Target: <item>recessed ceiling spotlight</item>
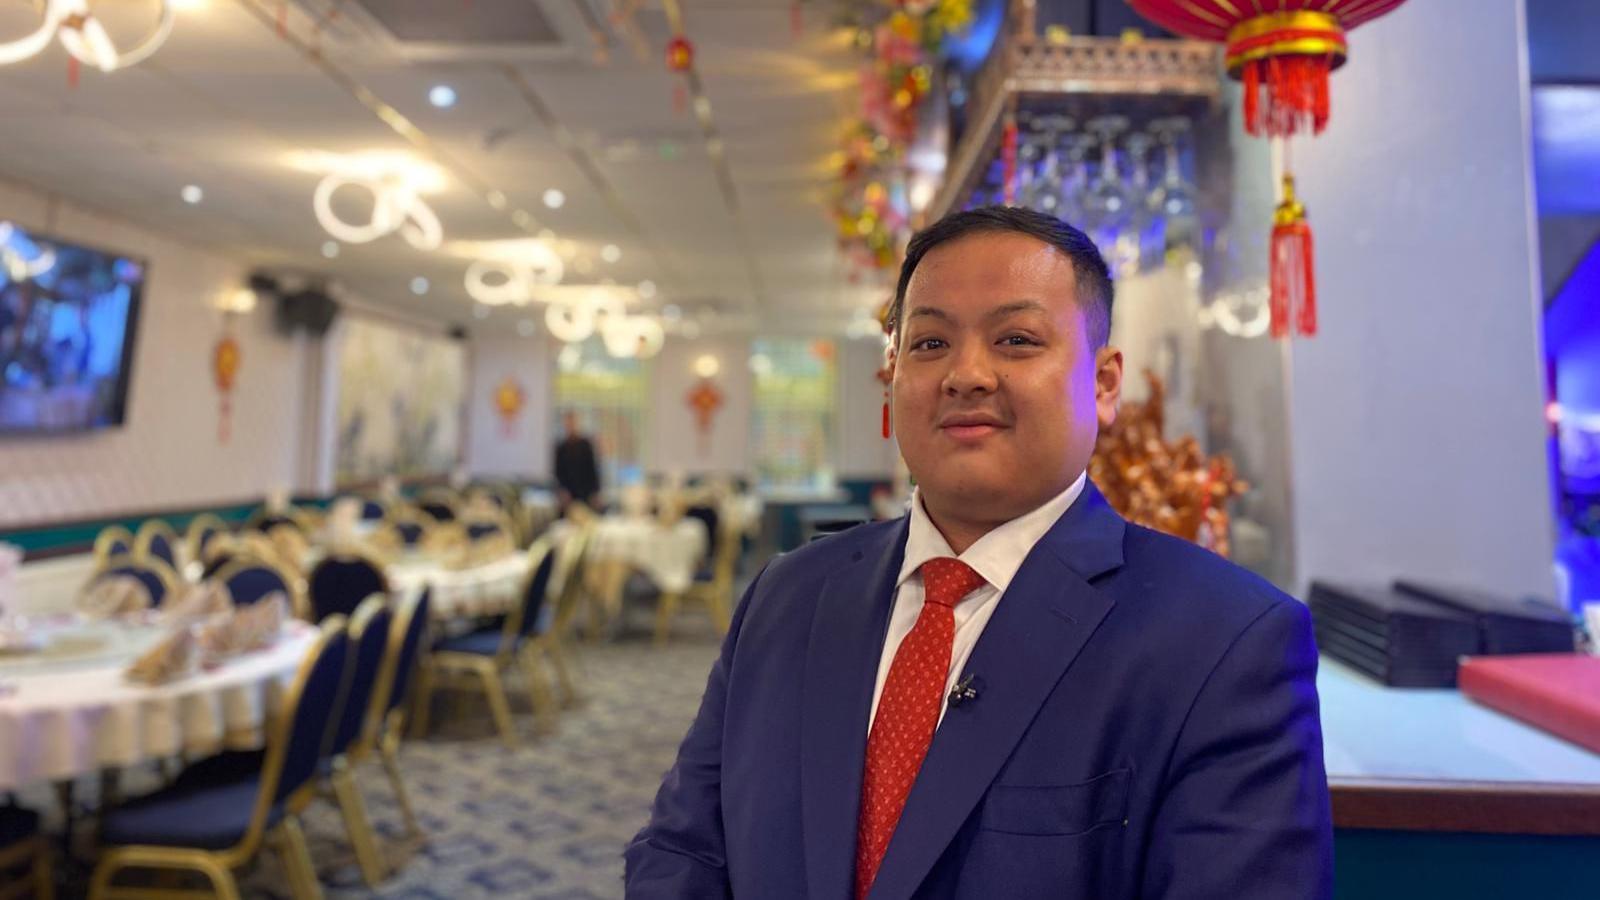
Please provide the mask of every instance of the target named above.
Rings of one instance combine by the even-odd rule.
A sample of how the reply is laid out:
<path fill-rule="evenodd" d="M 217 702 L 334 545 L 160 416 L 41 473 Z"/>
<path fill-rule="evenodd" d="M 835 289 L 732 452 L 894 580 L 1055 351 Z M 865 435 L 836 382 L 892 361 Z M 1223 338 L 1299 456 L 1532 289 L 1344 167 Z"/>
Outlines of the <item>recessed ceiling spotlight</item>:
<path fill-rule="evenodd" d="M 621 249 L 615 244 L 606 244 L 601 248 L 600 255 L 603 260 L 608 263 L 614 263 L 620 260 L 622 253 Z"/>
<path fill-rule="evenodd" d="M 559 209 L 564 205 L 566 197 L 563 192 L 558 189 L 552 188 L 545 191 L 543 195 L 543 202 L 546 207 L 552 209 Z"/>
<path fill-rule="evenodd" d="M 533 320 L 529 319 L 523 319 L 518 321 L 516 328 L 519 335 L 526 337 L 530 337 L 534 335 L 536 331 L 536 326 Z"/>
<path fill-rule="evenodd" d="M 649 299 L 654 298 L 657 292 L 657 288 L 654 282 L 648 279 L 641 281 L 637 286 L 638 295 L 643 299 Z"/>
<path fill-rule="evenodd" d="M 197 185 L 191 184 L 184 187 L 181 192 L 181 196 L 184 202 L 191 205 L 196 205 L 202 202 L 204 195 L 202 188 Z"/>
<path fill-rule="evenodd" d="M 428 279 L 424 277 L 418 276 L 412 279 L 410 283 L 410 288 L 413 293 L 419 296 L 427 294 L 430 288 L 430 283 Z"/>
<path fill-rule="evenodd" d="M 340 246 L 337 241 L 329 240 L 322 243 L 321 252 L 324 257 L 330 259 L 338 257 L 340 253 Z"/>
<path fill-rule="evenodd" d="M 432 87 L 428 94 L 429 101 L 435 108 L 451 108 L 457 101 L 457 93 L 451 86 L 440 84 Z"/>

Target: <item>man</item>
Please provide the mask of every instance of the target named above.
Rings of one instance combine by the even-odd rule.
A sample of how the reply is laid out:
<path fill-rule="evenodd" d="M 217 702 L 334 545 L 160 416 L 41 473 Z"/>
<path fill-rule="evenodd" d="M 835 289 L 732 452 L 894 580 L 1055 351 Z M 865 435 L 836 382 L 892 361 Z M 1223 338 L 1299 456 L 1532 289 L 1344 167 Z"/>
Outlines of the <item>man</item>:
<path fill-rule="evenodd" d="M 1122 355 L 1107 345 L 1112 297 L 1107 265 L 1083 233 L 1041 213 L 994 207 L 951 215 L 911 240 L 893 307 L 893 424 L 917 490 L 909 517 L 852 529 L 771 561 L 746 592 L 711 675 L 699 714 L 659 792 L 650 821 L 627 850 L 627 893 L 633 898 L 1220 898 L 1325 898 L 1331 895 L 1331 833 L 1314 678 L 1316 659 L 1307 609 L 1268 584 L 1189 543 L 1123 522 L 1084 476 L 1099 428 L 1114 421 L 1122 377 Z"/>
<path fill-rule="evenodd" d="M 563 494 L 563 505 L 571 501 L 581 502 L 592 507 L 600 488 L 600 479 L 595 449 L 592 442 L 579 431 L 576 414 L 571 409 L 563 412 L 563 440 L 556 445 L 554 452 L 556 482 Z"/>

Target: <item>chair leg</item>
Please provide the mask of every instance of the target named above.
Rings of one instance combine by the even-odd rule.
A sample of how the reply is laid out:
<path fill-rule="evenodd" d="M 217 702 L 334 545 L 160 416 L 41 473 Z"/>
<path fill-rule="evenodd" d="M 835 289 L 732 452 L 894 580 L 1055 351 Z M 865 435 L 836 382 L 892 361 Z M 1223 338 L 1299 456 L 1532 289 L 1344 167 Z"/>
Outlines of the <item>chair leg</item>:
<path fill-rule="evenodd" d="M 539 652 L 533 644 L 527 644 L 518 655 L 518 665 L 526 681 L 540 732 L 554 731 L 556 711 L 554 699 L 543 675 L 539 670 L 537 656 Z"/>
<path fill-rule="evenodd" d="M 297 820 L 291 816 L 285 818 L 278 827 L 281 837 L 281 851 L 290 882 L 291 895 L 297 900 L 321 900 L 323 894 L 315 872 L 303 832 Z"/>
<path fill-rule="evenodd" d="M 731 619 L 730 601 L 731 595 L 731 590 L 718 586 L 710 595 L 708 599 L 712 619 L 719 635 L 725 637 L 730 627 Z"/>
<path fill-rule="evenodd" d="M 198 864 L 197 868 L 211 880 L 218 900 L 240 900 L 240 895 L 235 877 L 231 871 L 225 866 L 212 860 L 207 860 Z"/>
<path fill-rule="evenodd" d="M 435 686 L 435 676 L 431 665 L 423 665 L 418 672 L 418 681 L 413 699 L 414 708 L 411 717 L 413 737 L 425 736 L 428 729 Z"/>
<path fill-rule="evenodd" d="M 575 706 L 579 699 L 568 663 L 565 645 L 556 633 L 551 633 L 546 640 L 548 655 L 556 674 L 556 678 L 561 698 L 561 705 L 567 707 Z"/>
<path fill-rule="evenodd" d="M 383 860 L 370 825 L 360 793 L 352 777 L 347 760 L 340 758 L 335 760 L 331 781 L 364 881 L 370 887 L 375 889 L 385 878 Z"/>
<path fill-rule="evenodd" d="M 400 771 L 398 758 L 399 738 L 399 726 L 398 723 L 391 736 L 386 736 L 379 746 L 379 756 L 395 795 L 408 832 L 414 840 L 421 840 L 424 836 L 415 815 Z"/>
<path fill-rule="evenodd" d="M 36 842 L 33 858 L 32 877 L 34 883 L 33 888 L 36 900 L 54 900 L 55 890 L 51 851 L 48 842 L 39 837 Z"/>
<path fill-rule="evenodd" d="M 492 666 L 485 666 L 476 670 L 481 680 L 493 716 L 501 736 L 508 748 L 516 749 L 518 742 L 516 730 L 499 672 Z"/>
<path fill-rule="evenodd" d="M 674 592 L 666 592 L 661 594 L 658 603 L 654 636 L 654 641 L 657 646 L 664 646 L 668 640 L 672 620 L 676 615 L 682 600 L 681 594 Z"/>

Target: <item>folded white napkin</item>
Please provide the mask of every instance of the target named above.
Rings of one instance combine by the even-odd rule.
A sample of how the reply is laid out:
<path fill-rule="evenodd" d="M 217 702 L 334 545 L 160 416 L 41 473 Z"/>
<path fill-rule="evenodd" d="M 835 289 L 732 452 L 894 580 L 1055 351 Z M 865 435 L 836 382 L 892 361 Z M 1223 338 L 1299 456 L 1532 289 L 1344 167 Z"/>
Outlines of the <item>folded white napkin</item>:
<path fill-rule="evenodd" d="M 148 590 L 142 582 L 133 577 L 125 575 L 113 575 L 96 579 L 90 583 L 77 600 L 78 611 L 91 618 L 102 619 L 142 612 L 151 606 L 152 599 Z"/>
<path fill-rule="evenodd" d="M 188 628 L 176 630 L 130 664 L 125 673 L 125 677 L 132 682 L 150 685 L 164 684 L 192 673 L 196 659 L 196 641 Z"/>

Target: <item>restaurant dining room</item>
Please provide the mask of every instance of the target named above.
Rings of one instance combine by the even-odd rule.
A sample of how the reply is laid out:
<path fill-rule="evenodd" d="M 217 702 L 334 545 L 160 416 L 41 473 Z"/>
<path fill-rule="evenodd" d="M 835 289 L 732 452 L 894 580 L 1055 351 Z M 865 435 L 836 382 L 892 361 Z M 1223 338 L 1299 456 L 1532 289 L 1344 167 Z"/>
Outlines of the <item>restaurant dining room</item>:
<path fill-rule="evenodd" d="M 1593 898 L 1600 845 L 1600 181 L 1600 7 L 1567 0 L 0 0 L 0 898 L 638 899 Z"/>

